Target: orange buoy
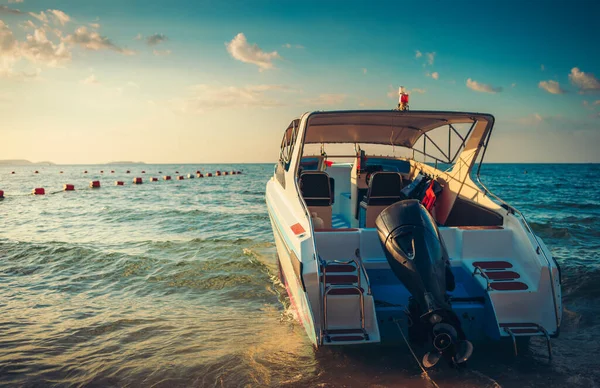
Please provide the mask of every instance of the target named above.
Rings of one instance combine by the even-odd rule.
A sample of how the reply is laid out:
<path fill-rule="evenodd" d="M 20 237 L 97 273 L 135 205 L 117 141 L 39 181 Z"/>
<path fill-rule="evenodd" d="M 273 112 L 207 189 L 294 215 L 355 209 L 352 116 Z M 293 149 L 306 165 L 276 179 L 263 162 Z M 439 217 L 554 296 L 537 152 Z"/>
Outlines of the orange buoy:
<path fill-rule="evenodd" d="M 142 170 L 141 173 L 144 174 L 147 172 L 144 170 Z"/>
<path fill-rule="evenodd" d="M 220 171 L 216 171 L 215 176 L 220 176 L 221 174 L 221 172 Z"/>
<path fill-rule="evenodd" d="M 243 174 L 242 173 L 241 171 L 237 171 L 238 176 L 239 174 Z"/>
<path fill-rule="evenodd" d="M 232 172 L 229 174 L 234 175 L 237 173 L 235 171 L 230 171 Z"/>
<path fill-rule="evenodd" d="M 34 173 L 37 174 L 40 172 L 36 170 Z"/>
<path fill-rule="evenodd" d="M 177 174 L 179 174 L 179 172 L 177 171 L 174 172 Z"/>
<path fill-rule="evenodd" d="M 177 180 L 184 180 L 185 179 L 184 176 L 179 175 L 178 177 L 177 175 Z"/>
<path fill-rule="evenodd" d="M 137 177 L 133 179 L 133 183 L 136 184 L 142 184 L 143 182 L 141 177 Z"/>
<path fill-rule="evenodd" d="M 222 174 L 226 175 L 230 174 L 226 171 Z"/>
<path fill-rule="evenodd" d="M 114 170 L 111 170 L 110 174 L 111 172 L 111 174 L 115 172 Z"/>
<path fill-rule="evenodd" d="M 211 173 L 207 173 L 207 177 L 211 177 L 214 175 Z"/>
<path fill-rule="evenodd" d="M 102 170 L 99 172 L 102 174 L 105 172 Z"/>
<path fill-rule="evenodd" d="M 129 174 L 130 172 L 130 170 L 127 170 L 126 173 Z"/>
<path fill-rule="evenodd" d="M 204 176 L 202 173 L 198 172 L 197 175 L 198 178 L 203 178 Z"/>
<path fill-rule="evenodd" d="M 171 180 L 171 176 L 164 176 L 163 179 L 166 180 Z"/>
<path fill-rule="evenodd" d="M 4 191 L 0 190 L 0 199 L 3 199 L 4 197 Z"/>
<path fill-rule="evenodd" d="M 200 171 L 198 170 L 197 169 L 196 174 L 200 174 Z"/>
<path fill-rule="evenodd" d="M 32 194 L 35 195 L 45 195 L 45 189 L 43 188 L 35 188 L 32 190 Z"/>
<path fill-rule="evenodd" d="M 15 174 L 15 171 L 12 171 L 11 174 Z"/>
<path fill-rule="evenodd" d="M 61 174 L 64 172 L 62 171 L 58 172 Z"/>
<path fill-rule="evenodd" d="M 154 177 L 151 177 L 150 180 L 151 182 L 155 182 L 158 181 L 158 178 Z"/>
<path fill-rule="evenodd" d="M 162 172 L 160 171 L 158 171 L 158 174 L 162 174 Z"/>
<path fill-rule="evenodd" d="M 118 186 L 123 186 L 124 184 L 124 182 L 122 181 L 115 181 L 115 185 Z"/>
<path fill-rule="evenodd" d="M 66 191 L 73 191 L 75 189 L 73 184 L 66 184 L 63 186 L 63 190 Z"/>
<path fill-rule="evenodd" d="M 91 181 L 89 187 L 92 188 L 98 188 L 102 187 L 100 185 L 100 181 L 96 181 L 98 180 L 94 181 Z"/>
<path fill-rule="evenodd" d="M 194 175 L 192 174 L 188 174 L 187 177 L 189 179 L 193 179 L 194 177 Z"/>

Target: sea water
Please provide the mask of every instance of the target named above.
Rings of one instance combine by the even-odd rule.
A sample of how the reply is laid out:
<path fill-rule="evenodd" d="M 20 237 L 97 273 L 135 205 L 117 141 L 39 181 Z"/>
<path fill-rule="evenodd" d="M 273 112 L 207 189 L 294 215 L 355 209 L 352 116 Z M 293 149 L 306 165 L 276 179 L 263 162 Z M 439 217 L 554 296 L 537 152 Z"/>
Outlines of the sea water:
<path fill-rule="evenodd" d="M 406 347 L 313 348 L 301 326 L 294 320 L 284 288 L 277 280 L 276 251 L 265 204 L 265 185 L 273 172 L 273 165 L 137 165 L 41 166 L 0 166 L 0 188 L 7 198 L 0 201 L 0 385 L 21 386 L 211 386 L 431 387 Z M 596 186 L 600 165 L 492 164 L 482 166 L 481 177 L 488 188 L 525 214 L 537 234 L 544 240 L 562 267 L 564 310 L 560 337 L 552 340 L 554 360 L 549 364 L 543 339 L 533 339 L 529 352 L 515 359 L 508 344 L 477 348 L 466 370 L 437 367 L 428 374 L 440 386 L 475 387 L 500 385 L 506 387 L 592 386 L 600 382 L 600 189 Z M 187 180 L 197 169 L 206 172 L 241 170 L 244 174 Z M 31 189 L 44 186 L 48 196 L 31 196 Z M 163 181 L 162 175 L 178 175 L 186 175 L 186 180 Z M 75 184 L 76 192 L 61 192 L 64 183 Z M 88 189 L 90 180 L 101 180 L 101 189 Z M 131 185 L 133 177 L 143 177 L 143 185 Z M 114 186 L 115 180 L 125 180 L 125 186 Z M 162 178 L 158 182 L 149 182 L 150 176 Z"/>

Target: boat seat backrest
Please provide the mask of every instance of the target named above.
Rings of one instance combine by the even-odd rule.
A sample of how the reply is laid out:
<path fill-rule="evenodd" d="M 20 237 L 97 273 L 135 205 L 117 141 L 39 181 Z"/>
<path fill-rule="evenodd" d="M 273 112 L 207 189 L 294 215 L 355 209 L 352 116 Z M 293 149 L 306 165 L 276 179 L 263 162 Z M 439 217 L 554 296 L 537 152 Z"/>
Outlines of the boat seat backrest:
<path fill-rule="evenodd" d="M 327 229 L 332 227 L 332 196 L 331 181 L 327 173 L 320 171 L 309 171 L 307 172 L 303 172 L 300 176 L 300 189 L 311 216 L 315 213 L 320 218 L 323 220 L 323 228 Z"/>
<path fill-rule="evenodd" d="M 371 177 L 367 194 L 365 198 L 366 204 L 375 206 L 390 205 L 401 200 L 402 177 L 398 172 L 376 172 Z"/>
<path fill-rule="evenodd" d="M 375 221 L 379 214 L 387 207 L 401 200 L 402 198 L 401 190 L 403 186 L 402 177 L 400 173 L 394 172 L 376 172 L 371 177 L 367 194 L 364 199 L 360 204 L 361 208 L 365 211 L 364 227 L 369 228 L 375 227 Z"/>
<path fill-rule="evenodd" d="M 300 187 L 302 194 L 307 206 L 329 206 L 332 204 L 330 179 L 327 173 L 319 171 L 303 172 L 300 177 Z"/>

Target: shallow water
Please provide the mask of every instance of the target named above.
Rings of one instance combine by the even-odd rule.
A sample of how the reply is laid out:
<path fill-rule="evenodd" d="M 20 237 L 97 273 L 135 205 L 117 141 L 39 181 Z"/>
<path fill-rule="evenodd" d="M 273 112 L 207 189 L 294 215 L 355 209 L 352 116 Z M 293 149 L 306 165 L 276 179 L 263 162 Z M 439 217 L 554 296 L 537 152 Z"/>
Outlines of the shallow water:
<path fill-rule="evenodd" d="M 45 385 L 70 386 L 333 386 L 370 387 L 393 386 L 427 387 L 433 384 L 425 379 L 406 348 L 313 349 L 302 328 L 294 320 L 285 291 L 276 279 L 276 254 L 264 200 L 264 187 L 273 170 L 273 165 L 108 165 L 92 166 L 0 167 L 0 186 L 7 198 L 0 202 L 0 385 L 32 386 Z M 560 338 L 553 340 L 554 361 L 547 363 L 544 341 L 534 339 L 530 352 L 514 360 L 509 346 L 478 347 L 467 370 L 456 371 L 441 367 L 430 372 L 430 376 L 440 387 L 477 387 L 498 384 L 505 387 L 592 386 L 599 384 L 600 324 L 600 192 L 594 185 L 600 165 L 483 165 L 482 178 L 489 188 L 523 212 L 554 254 L 563 269 L 564 321 Z M 191 180 L 147 182 L 148 177 L 192 173 L 196 171 L 242 170 L 245 174 Z M 30 196 L 31 189 L 40 186 L 57 193 L 41 197 Z M 92 179 L 100 179 L 104 187 L 94 190 L 86 188 Z M 78 191 L 60 192 L 64 183 L 74 183 Z M 141 187 L 129 184 L 134 176 L 145 177 Z M 117 179 L 126 181 L 125 187 L 112 186 Z"/>

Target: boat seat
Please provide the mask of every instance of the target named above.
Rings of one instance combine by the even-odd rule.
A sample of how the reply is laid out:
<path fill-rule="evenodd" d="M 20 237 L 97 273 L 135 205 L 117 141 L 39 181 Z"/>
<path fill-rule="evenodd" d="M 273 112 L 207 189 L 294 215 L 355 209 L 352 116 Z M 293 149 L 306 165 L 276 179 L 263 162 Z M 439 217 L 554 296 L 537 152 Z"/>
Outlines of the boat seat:
<path fill-rule="evenodd" d="M 308 171 L 302 173 L 300 176 L 300 189 L 309 211 L 311 215 L 315 212 L 324 222 L 323 228 L 332 228 L 332 197 L 331 180 L 326 172 L 318 171 Z"/>
<path fill-rule="evenodd" d="M 362 227 L 371 228 L 375 227 L 375 220 L 384 209 L 402 199 L 401 191 L 403 187 L 403 183 L 401 174 L 396 172 L 377 172 L 372 175 L 370 180 L 367 194 L 360 204 L 360 208 L 361 216 L 358 224 Z"/>

